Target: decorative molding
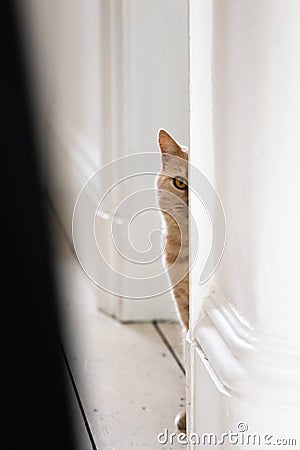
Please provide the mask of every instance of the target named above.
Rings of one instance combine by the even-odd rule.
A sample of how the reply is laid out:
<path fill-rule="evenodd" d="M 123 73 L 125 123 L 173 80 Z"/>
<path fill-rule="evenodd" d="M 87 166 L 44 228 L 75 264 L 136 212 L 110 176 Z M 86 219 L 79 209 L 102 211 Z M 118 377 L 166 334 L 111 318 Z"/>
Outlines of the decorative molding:
<path fill-rule="evenodd" d="M 229 395 L 240 396 L 254 400 L 264 401 L 300 409 L 300 380 L 299 376 L 300 364 L 300 341 L 287 339 L 282 337 L 264 334 L 258 331 L 245 320 L 217 288 L 213 288 L 208 296 L 203 299 L 202 314 L 189 333 L 188 344 L 193 345 L 218 389 Z"/>

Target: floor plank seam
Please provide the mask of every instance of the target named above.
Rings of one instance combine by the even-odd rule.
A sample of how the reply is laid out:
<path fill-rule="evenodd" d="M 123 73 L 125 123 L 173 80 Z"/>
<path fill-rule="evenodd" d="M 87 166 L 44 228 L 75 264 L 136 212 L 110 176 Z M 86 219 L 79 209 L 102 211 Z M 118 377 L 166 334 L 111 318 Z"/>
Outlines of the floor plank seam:
<path fill-rule="evenodd" d="M 76 384 L 71 368 L 69 364 L 67 356 L 63 346 L 61 342 L 61 346 L 62 352 L 67 369 L 71 382 L 77 401 L 85 426 L 86 430 L 88 434 L 91 445 L 93 450 L 98 450 L 98 449 L 88 422 L 78 390 Z"/>
<path fill-rule="evenodd" d="M 153 321 L 152 323 L 156 331 L 168 349 L 175 360 L 180 369 L 185 376 L 185 369 L 182 364 L 180 360 L 165 335 L 160 328 L 158 323 L 157 321 Z"/>

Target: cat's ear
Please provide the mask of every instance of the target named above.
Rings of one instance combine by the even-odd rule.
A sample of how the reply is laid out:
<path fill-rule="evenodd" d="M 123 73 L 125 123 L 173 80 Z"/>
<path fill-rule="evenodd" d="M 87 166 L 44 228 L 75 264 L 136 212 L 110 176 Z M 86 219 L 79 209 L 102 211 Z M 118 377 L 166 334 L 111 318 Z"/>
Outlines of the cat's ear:
<path fill-rule="evenodd" d="M 176 156 L 180 156 L 181 152 L 181 148 L 177 142 L 163 129 L 160 129 L 158 133 L 158 143 L 162 154 L 167 154 Z"/>

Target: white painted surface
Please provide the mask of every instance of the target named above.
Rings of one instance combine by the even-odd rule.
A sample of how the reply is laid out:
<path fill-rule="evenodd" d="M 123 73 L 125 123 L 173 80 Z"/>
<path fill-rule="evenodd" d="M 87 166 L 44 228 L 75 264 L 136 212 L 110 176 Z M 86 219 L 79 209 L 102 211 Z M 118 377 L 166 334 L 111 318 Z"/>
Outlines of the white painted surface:
<path fill-rule="evenodd" d="M 134 153 L 158 151 L 156 140 L 158 129 L 164 126 L 183 144 L 188 144 L 188 4 L 179 0 L 142 0 L 86 1 L 48 0 L 27 0 L 20 3 L 28 27 L 24 34 L 31 37 L 27 42 L 29 60 L 32 64 L 33 84 L 38 87 L 35 94 L 41 137 L 46 149 L 42 157 L 44 171 L 50 183 L 49 191 L 51 200 L 70 239 L 72 214 L 76 199 L 82 186 L 97 168 L 117 158 Z M 174 319 L 174 308 L 169 294 L 140 304 L 125 300 L 121 294 L 117 297 L 99 291 L 98 302 L 100 308 L 124 321 L 131 320 Z M 144 180 L 133 180 L 130 188 L 126 187 L 120 192 L 114 192 L 105 212 L 108 218 L 125 195 L 148 185 Z M 108 244 L 113 251 L 111 233 L 106 221 L 98 217 L 96 227 L 104 245 Z M 116 253 L 113 263 L 121 270 L 127 270 L 127 262 Z M 148 237 L 141 234 L 137 237 L 137 245 L 143 246 Z M 146 220 L 155 226 L 155 218 L 149 213 Z"/>
<path fill-rule="evenodd" d="M 274 438 L 296 438 L 299 447 L 300 389 L 299 383 L 300 365 L 300 334 L 298 320 L 300 309 L 297 293 L 299 289 L 298 260 L 300 248 L 298 198 L 300 180 L 298 176 L 300 135 L 299 131 L 300 91 L 298 80 L 300 76 L 300 3 L 293 0 L 284 4 L 279 0 L 244 1 L 222 0 L 201 2 L 190 0 L 191 48 L 191 160 L 200 170 L 204 167 L 220 195 L 226 215 L 226 247 L 221 263 L 212 280 L 200 289 L 196 284 L 201 266 L 196 266 L 192 274 L 192 325 L 188 343 L 188 380 L 191 403 L 189 418 L 189 431 L 198 433 L 213 432 L 220 436 L 221 432 L 237 431 L 237 424 L 242 421 L 248 424 L 248 433 L 270 434 Z M 216 447 L 221 449 L 233 447 L 228 443 Z M 192 201 L 191 206 L 197 216 L 196 206 Z M 268 443 L 262 443 L 260 448 L 269 448 Z M 202 136 L 204 124 L 209 126 Z M 295 448 L 294 444 L 284 448 Z"/>
<path fill-rule="evenodd" d="M 214 144 L 216 175 L 216 187 L 222 198 L 227 218 L 227 244 L 218 275 L 218 282 L 226 294 L 256 327 L 267 333 L 281 335 L 285 337 L 300 337 L 298 318 L 300 313 L 299 304 L 294 293 L 299 291 L 298 261 L 300 245 L 299 226 L 298 194 L 300 187 L 298 172 L 300 161 L 299 147 L 300 143 L 299 117 L 300 113 L 300 87 L 298 82 L 300 71 L 300 5 L 298 1 L 292 0 L 285 4 L 279 0 L 271 1 L 238 2 L 230 1 L 213 2 L 213 24 L 212 77 Z"/>

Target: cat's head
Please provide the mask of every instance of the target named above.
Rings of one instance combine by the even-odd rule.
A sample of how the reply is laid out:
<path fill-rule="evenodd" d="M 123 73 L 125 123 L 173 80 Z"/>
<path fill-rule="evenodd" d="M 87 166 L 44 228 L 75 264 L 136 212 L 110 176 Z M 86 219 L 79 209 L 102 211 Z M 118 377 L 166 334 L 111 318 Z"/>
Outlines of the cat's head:
<path fill-rule="evenodd" d="M 165 130 L 161 129 L 158 134 L 158 142 L 162 157 L 162 168 L 157 177 L 156 183 L 158 190 L 158 199 L 160 208 L 164 211 L 179 214 L 181 210 L 186 217 L 187 211 L 186 205 L 188 205 L 188 152 L 187 148 L 179 145 Z"/>

